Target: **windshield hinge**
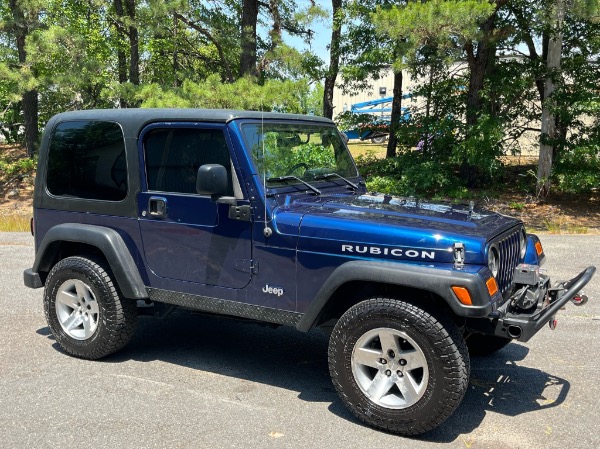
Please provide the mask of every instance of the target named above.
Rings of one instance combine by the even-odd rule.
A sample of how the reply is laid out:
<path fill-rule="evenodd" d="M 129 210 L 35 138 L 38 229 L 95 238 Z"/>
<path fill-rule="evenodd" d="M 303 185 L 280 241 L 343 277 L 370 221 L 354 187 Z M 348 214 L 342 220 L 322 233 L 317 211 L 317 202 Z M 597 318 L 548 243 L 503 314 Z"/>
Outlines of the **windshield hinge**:
<path fill-rule="evenodd" d="M 251 221 L 251 215 L 252 211 L 251 206 L 247 205 L 231 205 L 229 209 L 229 218 L 233 220 L 247 221 Z"/>
<path fill-rule="evenodd" d="M 454 243 L 453 247 L 454 259 L 454 267 L 458 269 L 460 269 L 464 267 L 465 257 L 465 247 L 463 243 Z"/>

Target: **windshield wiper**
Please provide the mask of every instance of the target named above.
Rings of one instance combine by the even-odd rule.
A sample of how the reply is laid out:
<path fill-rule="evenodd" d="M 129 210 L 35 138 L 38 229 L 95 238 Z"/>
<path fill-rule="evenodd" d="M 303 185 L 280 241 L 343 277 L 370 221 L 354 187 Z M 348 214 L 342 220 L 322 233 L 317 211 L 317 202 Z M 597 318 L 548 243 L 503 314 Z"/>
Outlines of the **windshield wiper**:
<path fill-rule="evenodd" d="M 307 182 L 303 180 L 302 179 L 292 175 L 287 175 L 285 176 L 276 177 L 268 178 L 265 180 L 268 182 L 285 182 L 293 180 L 297 181 L 303 184 L 315 193 L 315 194 L 320 195 L 321 191 Z"/>
<path fill-rule="evenodd" d="M 315 179 L 327 179 L 332 177 L 336 177 L 342 180 L 348 184 L 352 189 L 357 190 L 359 186 L 340 175 L 336 173 L 332 172 L 333 173 L 328 173 L 316 176 L 315 175 Z"/>

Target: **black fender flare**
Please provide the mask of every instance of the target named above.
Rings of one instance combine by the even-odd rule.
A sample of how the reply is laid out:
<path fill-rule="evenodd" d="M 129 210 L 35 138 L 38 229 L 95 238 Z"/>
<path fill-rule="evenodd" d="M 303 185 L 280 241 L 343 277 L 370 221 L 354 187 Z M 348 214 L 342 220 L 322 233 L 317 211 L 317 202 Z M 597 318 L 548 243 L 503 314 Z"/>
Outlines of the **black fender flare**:
<path fill-rule="evenodd" d="M 49 272 L 53 261 L 52 245 L 57 242 L 66 242 L 83 243 L 96 247 L 105 257 L 115 277 L 121 291 L 125 297 L 133 299 L 143 299 L 148 297 L 146 288 L 131 254 L 123 239 L 119 233 L 113 229 L 101 226 L 75 223 L 55 225 L 45 235 L 36 253 L 36 257 L 32 270 L 27 270 L 26 275 L 39 277 L 39 272 Z M 42 287 L 41 282 L 37 286 Z"/>
<path fill-rule="evenodd" d="M 480 275 L 452 269 L 444 269 L 392 262 L 362 261 L 350 261 L 336 268 L 323 285 L 296 326 L 298 330 L 306 332 L 313 327 L 321 312 L 335 291 L 344 284 L 351 281 L 358 281 L 373 282 L 408 287 L 430 292 L 443 298 L 456 315 L 467 317 L 483 317 L 489 315 L 493 309 L 492 300 L 500 299 L 499 292 L 491 299 L 485 283 Z M 473 305 L 466 306 L 459 302 L 451 289 L 454 285 L 466 287 L 471 294 Z"/>

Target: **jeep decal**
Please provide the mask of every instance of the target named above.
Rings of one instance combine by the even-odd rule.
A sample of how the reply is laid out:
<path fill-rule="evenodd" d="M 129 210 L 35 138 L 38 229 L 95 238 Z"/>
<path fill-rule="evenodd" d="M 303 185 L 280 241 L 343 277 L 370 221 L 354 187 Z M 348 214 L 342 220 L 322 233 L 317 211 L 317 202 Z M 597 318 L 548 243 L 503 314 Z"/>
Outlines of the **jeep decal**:
<path fill-rule="evenodd" d="M 381 255 L 390 255 L 396 257 L 402 257 L 428 259 L 435 260 L 435 251 L 430 251 L 411 249 L 381 247 L 361 245 L 341 245 L 342 252 L 362 254 Z"/>
<path fill-rule="evenodd" d="M 284 289 L 279 287 L 270 286 L 267 283 L 264 288 L 261 290 L 265 293 L 273 294 L 279 297 L 281 297 L 284 293 Z"/>

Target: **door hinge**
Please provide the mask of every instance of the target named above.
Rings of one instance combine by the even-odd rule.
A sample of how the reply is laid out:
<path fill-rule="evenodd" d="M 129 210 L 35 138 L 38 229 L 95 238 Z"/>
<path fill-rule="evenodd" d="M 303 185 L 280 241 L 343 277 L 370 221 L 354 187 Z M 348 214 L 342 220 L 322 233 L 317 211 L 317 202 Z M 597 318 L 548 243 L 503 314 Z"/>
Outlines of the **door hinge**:
<path fill-rule="evenodd" d="M 258 274 L 258 261 L 247 259 L 239 259 L 235 261 L 234 268 L 239 271 L 246 273 Z"/>

